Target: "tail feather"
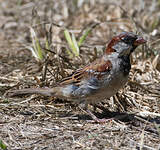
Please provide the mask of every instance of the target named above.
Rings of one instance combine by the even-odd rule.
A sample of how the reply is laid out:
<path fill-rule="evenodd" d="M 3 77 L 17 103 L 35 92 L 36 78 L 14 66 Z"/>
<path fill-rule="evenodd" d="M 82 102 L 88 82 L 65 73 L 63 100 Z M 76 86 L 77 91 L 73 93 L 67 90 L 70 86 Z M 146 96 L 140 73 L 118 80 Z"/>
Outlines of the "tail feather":
<path fill-rule="evenodd" d="M 33 89 L 31 88 L 29 89 L 30 88 L 26 89 L 16 90 L 9 91 L 5 94 L 10 97 L 21 95 L 32 94 L 38 94 L 46 96 L 54 96 L 54 89 L 50 88 L 37 88 Z"/>

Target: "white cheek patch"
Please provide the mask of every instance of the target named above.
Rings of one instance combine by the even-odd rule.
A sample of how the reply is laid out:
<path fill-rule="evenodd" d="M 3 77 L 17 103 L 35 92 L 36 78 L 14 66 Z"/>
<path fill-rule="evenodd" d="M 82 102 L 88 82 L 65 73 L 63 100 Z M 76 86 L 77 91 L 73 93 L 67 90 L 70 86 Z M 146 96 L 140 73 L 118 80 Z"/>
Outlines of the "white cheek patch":
<path fill-rule="evenodd" d="M 119 42 L 112 47 L 112 48 L 116 50 L 116 52 L 120 54 L 121 55 L 126 55 L 130 54 L 130 53 L 132 46 L 123 42 Z"/>

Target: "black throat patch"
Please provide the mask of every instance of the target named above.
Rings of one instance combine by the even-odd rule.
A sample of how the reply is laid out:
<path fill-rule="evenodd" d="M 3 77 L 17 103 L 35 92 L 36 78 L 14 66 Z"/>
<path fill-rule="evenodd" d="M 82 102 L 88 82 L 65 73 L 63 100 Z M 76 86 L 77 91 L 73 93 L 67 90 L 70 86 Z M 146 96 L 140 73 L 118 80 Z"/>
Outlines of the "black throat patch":
<path fill-rule="evenodd" d="M 122 67 L 120 68 L 124 75 L 124 76 L 128 76 L 131 68 L 130 60 L 129 56 L 130 55 L 121 57 L 122 61 L 121 60 L 121 65 L 120 66 Z"/>

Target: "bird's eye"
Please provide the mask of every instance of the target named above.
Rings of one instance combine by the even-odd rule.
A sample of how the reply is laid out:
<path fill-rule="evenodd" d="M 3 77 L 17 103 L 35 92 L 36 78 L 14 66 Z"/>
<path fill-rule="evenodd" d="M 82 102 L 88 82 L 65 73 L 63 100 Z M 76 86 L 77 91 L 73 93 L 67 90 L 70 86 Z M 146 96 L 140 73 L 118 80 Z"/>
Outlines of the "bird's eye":
<path fill-rule="evenodd" d="M 133 43 L 136 39 L 136 38 L 125 36 L 124 38 L 123 36 L 121 40 L 127 44 L 133 44 Z"/>

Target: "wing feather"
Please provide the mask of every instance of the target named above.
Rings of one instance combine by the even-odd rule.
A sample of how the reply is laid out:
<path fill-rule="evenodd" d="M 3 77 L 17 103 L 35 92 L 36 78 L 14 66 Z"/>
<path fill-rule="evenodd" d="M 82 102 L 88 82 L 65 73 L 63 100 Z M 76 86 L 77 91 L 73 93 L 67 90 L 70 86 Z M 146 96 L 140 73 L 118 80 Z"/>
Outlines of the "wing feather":
<path fill-rule="evenodd" d="M 84 67 L 85 68 L 82 68 L 78 70 L 71 75 L 65 78 L 59 83 L 60 85 L 75 84 L 81 84 L 79 83 L 83 80 L 81 79 L 86 79 L 91 77 L 93 76 L 99 78 L 97 79 L 101 79 L 105 73 L 110 71 L 112 67 L 112 65 L 110 61 L 109 60 L 105 61 L 105 60 L 101 58 L 102 59 L 98 59 L 89 65 Z"/>

